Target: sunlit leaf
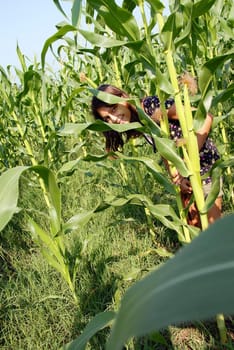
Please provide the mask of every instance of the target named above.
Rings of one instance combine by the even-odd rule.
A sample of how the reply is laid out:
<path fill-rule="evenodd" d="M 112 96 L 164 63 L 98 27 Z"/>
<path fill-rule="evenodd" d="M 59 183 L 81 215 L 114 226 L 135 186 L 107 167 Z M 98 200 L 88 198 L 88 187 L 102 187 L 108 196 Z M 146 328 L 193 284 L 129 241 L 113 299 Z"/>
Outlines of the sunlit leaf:
<path fill-rule="evenodd" d="M 37 243 L 41 244 L 40 242 L 44 243 L 43 244 L 51 254 L 55 256 L 58 262 L 62 267 L 63 263 L 63 257 L 58 246 L 55 241 L 50 235 L 48 232 L 47 232 L 41 227 L 31 218 L 29 218 L 28 221 L 28 225 L 33 238 Z"/>
<path fill-rule="evenodd" d="M 91 32 L 85 30 L 81 30 L 80 28 L 79 32 L 84 36 L 84 38 L 94 45 L 99 47 L 103 47 L 108 48 L 122 46 L 126 43 L 126 41 L 120 40 L 118 40 L 112 37 L 105 36 Z"/>
<path fill-rule="evenodd" d="M 71 231 L 81 227 L 87 223 L 92 217 L 94 214 L 95 209 L 90 211 L 87 211 L 79 213 L 71 217 L 63 226 L 63 231 L 65 234 L 71 232 Z"/>
<path fill-rule="evenodd" d="M 155 135 L 155 140 L 156 146 L 161 155 L 167 160 L 171 161 L 175 166 L 178 170 L 181 175 L 185 177 L 189 177 L 189 172 L 183 160 L 178 154 L 177 150 L 176 149 L 175 142 L 172 140 L 164 138 L 160 138 L 156 136 Z"/>
<path fill-rule="evenodd" d="M 20 166 L 8 170 L 0 176 L 0 231 L 5 227 L 15 213 L 19 212 L 20 209 L 17 207 L 19 192 L 19 180 L 22 173 L 29 167 L 24 166 Z"/>
<path fill-rule="evenodd" d="M 39 174 L 39 176 L 43 179 L 46 189 L 51 201 L 52 206 L 50 209 L 50 217 L 52 222 L 51 222 L 54 228 L 54 234 L 55 234 L 60 230 L 61 212 L 61 197 L 60 190 L 58 186 L 55 175 L 49 168 L 41 166 L 34 166 L 29 169 L 34 171 Z"/>
<path fill-rule="evenodd" d="M 62 38 L 63 38 L 63 36 L 69 32 L 72 32 L 77 30 L 74 26 L 70 25 L 65 25 L 61 28 L 53 35 L 45 41 L 41 54 L 41 61 L 42 67 L 44 70 L 45 64 L 45 57 L 48 50 L 51 45 L 58 40 Z"/>
<path fill-rule="evenodd" d="M 66 123 L 63 128 L 59 130 L 58 135 L 63 136 L 68 136 L 74 134 L 79 134 L 86 130 L 100 131 L 101 132 L 109 130 L 114 130 L 118 132 L 126 132 L 126 131 L 135 129 L 140 130 L 143 128 L 141 124 L 137 122 L 126 124 L 112 124 L 106 123 L 100 120 L 97 120 L 93 123 Z"/>
<path fill-rule="evenodd" d="M 123 8 L 117 6 L 113 0 L 99 0 L 98 2 L 93 0 L 88 0 L 89 4 L 97 11 L 100 16 L 102 16 L 106 24 L 117 34 L 123 37 L 127 37 L 128 39 L 133 41 L 140 39 L 140 34 L 138 26 L 136 21 L 132 14 Z"/>

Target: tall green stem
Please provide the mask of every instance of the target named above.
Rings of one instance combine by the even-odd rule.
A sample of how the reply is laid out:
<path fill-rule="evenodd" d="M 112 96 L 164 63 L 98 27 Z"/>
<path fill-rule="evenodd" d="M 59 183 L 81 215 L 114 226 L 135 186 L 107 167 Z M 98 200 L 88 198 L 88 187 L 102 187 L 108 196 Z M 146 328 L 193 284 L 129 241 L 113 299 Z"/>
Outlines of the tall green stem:
<path fill-rule="evenodd" d="M 204 197 L 201 184 L 200 171 L 200 167 L 198 163 L 199 158 L 198 146 L 196 137 L 193 128 L 193 123 L 192 116 L 188 94 L 187 87 L 185 86 L 184 90 L 185 112 L 183 108 L 179 88 L 177 80 L 176 72 L 173 60 L 172 52 L 169 44 L 165 53 L 166 57 L 166 61 L 171 81 L 174 89 L 175 95 L 175 101 L 177 112 L 179 119 L 183 135 L 186 140 L 186 144 L 183 148 L 183 152 L 186 164 L 191 174 L 190 179 L 196 203 L 200 214 L 202 229 L 205 230 L 208 226 L 208 222 L 207 215 L 202 210 L 204 206 Z M 224 317 L 222 314 L 218 314 L 216 318 L 220 336 L 221 342 L 224 344 L 227 340 L 226 330 Z M 163 27 L 163 18 L 161 14 L 157 14 L 158 21 L 161 31 Z M 171 39 L 172 42 L 172 36 Z"/>
<path fill-rule="evenodd" d="M 183 151 L 185 162 L 191 175 L 190 174 L 190 179 L 196 203 L 200 214 L 202 229 L 204 230 L 208 227 L 208 223 L 207 216 L 202 210 L 205 204 L 203 192 L 201 184 L 200 174 L 199 155 L 197 141 L 194 131 L 193 126 L 193 122 L 190 105 L 188 93 L 187 86 L 185 86 L 184 91 L 185 107 L 182 103 L 181 93 L 179 87 L 175 66 L 174 64 L 172 51 L 169 45 L 165 52 L 165 57 L 168 70 L 171 82 L 174 89 L 176 110 L 178 115 L 183 136 L 185 139 L 186 143 L 183 147 Z M 163 19 L 161 14 L 157 15 L 161 31 L 162 30 L 163 24 Z"/>
<path fill-rule="evenodd" d="M 193 121 L 188 91 L 187 85 L 184 85 L 184 105 L 186 117 L 188 137 L 187 138 L 187 147 L 188 153 L 187 164 L 188 168 L 191 172 L 190 180 L 193 189 L 194 195 L 198 209 L 200 213 L 201 223 L 203 231 L 208 227 L 208 223 L 207 214 L 202 211 L 205 204 L 204 197 L 201 180 L 200 171 L 200 165 L 199 150 L 196 136 L 193 125 Z M 184 154 L 185 156 L 185 151 Z"/>

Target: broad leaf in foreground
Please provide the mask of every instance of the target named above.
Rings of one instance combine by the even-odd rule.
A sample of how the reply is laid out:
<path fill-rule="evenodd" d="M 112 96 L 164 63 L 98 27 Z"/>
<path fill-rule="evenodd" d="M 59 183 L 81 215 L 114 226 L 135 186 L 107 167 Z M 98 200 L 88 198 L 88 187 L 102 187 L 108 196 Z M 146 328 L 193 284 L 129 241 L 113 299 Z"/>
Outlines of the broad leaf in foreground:
<path fill-rule="evenodd" d="M 234 215 L 231 215 L 219 220 L 196 238 L 190 244 L 179 251 L 174 258 L 170 259 L 167 263 L 134 285 L 128 290 L 123 298 L 110 338 L 107 345 L 107 350 L 119 350 L 128 339 L 134 336 L 139 336 L 162 328 L 172 324 L 178 324 L 182 322 L 208 319 L 220 313 L 227 313 L 232 314 L 234 311 L 234 301 L 233 297 L 234 289 L 234 242 L 233 235 Z"/>

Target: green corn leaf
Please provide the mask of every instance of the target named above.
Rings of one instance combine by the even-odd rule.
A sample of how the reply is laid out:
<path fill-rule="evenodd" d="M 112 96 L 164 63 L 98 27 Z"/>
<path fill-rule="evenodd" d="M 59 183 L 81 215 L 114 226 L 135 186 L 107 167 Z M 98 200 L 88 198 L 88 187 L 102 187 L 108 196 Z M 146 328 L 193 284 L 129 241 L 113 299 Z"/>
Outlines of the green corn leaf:
<path fill-rule="evenodd" d="M 99 212 L 104 210 L 111 206 L 116 207 L 121 207 L 128 204 L 144 206 L 148 208 L 152 215 L 156 217 L 160 221 L 167 227 L 178 232 L 179 235 L 182 235 L 182 227 L 183 223 L 170 205 L 157 204 L 153 204 L 151 200 L 147 196 L 139 194 L 132 194 L 134 195 L 129 195 L 125 197 L 121 197 L 115 198 L 109 201 L 106 201 L 100 204 L 95 210 L 95 212 Z"/>
<path fill-rule="evenodd" d="M 157 86 L 165 93 L 170 96 L 170 95 L 173 96 L 174 92 L 174 90 L 168 78 L 168 75 L 166 74 L 161 73 L 161 71 L 156 67 L 155 71 L 156 71 L 157 82 Z"/>
<path fill-rule="evenodd" d="M 165 7 L 163 3 L 161 1 L 157 0 L 146 0 L 151 6 L 155 12 L 155 13 L 160 12 L 158 13 L 162 13 Z"/>
<path fill-rule="evenodd" d="M 163 42 L 165 46 L 165 50 L 172 49 L 173 39 L 173 34 L 175 26 L 175 17 L 176 17 L 175 13 L 171 13 L 168 17 L 166 22 L 165 23 L 161 32 L 161 37 Z"/>
<path fill-rule="evenodd" d="M 43 180 L 50 198 L 52 206 L 50 209 L 50 217 L 53 230 L 53 233 L 56 234 L 60 231 L 61 213 L 61 197 L 60 190 L 57 183 L 56 178 L 54 174 L 49 168 L 42 166 L 32 166 L 29 170 L 35 171 Z"/>
<path fill-rule="evenodd" d="M 182 29 L 184 30 L 182 30 L 180 35 L 179 35 L 175 38 L 174 43 L 176 47 L 177 48 L 185 42 L 189 36 L 191 32 L 192 25 L 192 21 L 190 20 L 188 20 L 188 21 L 185 28 Z"/>
<path fill-rule="evenodd" d="M 74 89 L 74 90 L 70 95 L 66 102 L 66 104 L 63 109 L 62 113 L 66 115 L 68 113 L 69 109 L 70 108 L 72 107 L 72 103 L 75 98 L 83 91 L 86 89 L 84 87 L 80 87 L 76 89 Z"/>
<path fill-rule="evenodd" d="M 161 132 L 160 128 L 142 109 L 142 108 L 137 106 L 137 111 L 140 118 L 140 120 L 142 123 L 147 129 L 145 131 L 146 133 L 149 132 L 153 135 L 161 136 Z"/>
<path fill-rule="evenodd" d="M 50 266 L 51 266 L 59 272 L 66 281 L 67 281 L 67 275 L 65 269 L 65 264 L 62 262 L 59 263 L 57 259 L 53 256 L 49 250 L 45 248 L 39 243 L 40 249 L 41 252 L 44 257 Z"/>
<path fill-rule="evenodd" d="M 217 0 L 205 0 L 207 1 L 200 0 L 193 5 L 192 16 L 193 19 L 198 17 L 204 14 L 209 11 L 212 6 L 213 6 L 216 1 Z"/>
<path fill-rule="evenodd" d="M 0 176 L 0 230 L 2 230 L 11 219 L 14 213 L 16 213 L 20 210 L 17 206 L 19 191 L 18 186 L 20 177 L 25 170 L 34 171 L 42 178 L 46 187 L 51 200 L 52 205 L 50 214 L 55 233 L 60 230 L 61 210 L 61 204 L 60 191 L 57 184 L 55 176 L 53 172 L 47 168 L 42 166 L 36 166 L 28 167 L 20 166 L 8 170 Z"/>
<path fill-rule="evenodd" d="M 220 66 L 221 65 L 228 60 L 232 58 L 234 58 L 234 54 L 233 52 L 220 56 L 218 56 L 206 62 L 203 66 L 199 75 L 199 87 L 201 91 L 203 96 L 206 94 L 207 90 L 213 75 Z"/>
<path fill-rule="evenodd" d="M 164 138 L 160 138 L 156 136 L 155 135 L 155 140 L 156 146 L 160 154 L 167 160 L 171 161 L 175 166 L 183 177 L 187 177 L 189 176 L 189 172 L 185 165 L 184 161 L 179 156 L 176 149 L 175 142 L 172 140 Z"/>
<path fill-rule="evenodd" d="M 90 24 L 92 23 L 92 19 L 94 16 L 94 10 L 92 6 L 91 7 L 87 1 L 86 4 L 86 11 L 85 9 L 86 17 L 86 24 Z"/>
<path fill-rule="evenodd" d="M 176 194 L 174 187 L 171 182 L 165 176 L 165 174 L 163 174 L 162 169 L 158 164 L 157 162 L 150 158 L 144 157 L 129 157 L 125 156 L 121 153 L 116 152 L 116 153 L 119 157 L 120 158 L 130 162 L 139 162 L 143 163 L 154 176 L 159 183 L 164 187 L 164 189 L 168 191 L 169 193 Z"/>
<path fill-rule="evenodd" d="M 67 15 L 66 14 L 62 8 L 61 4 L 60 4 L 59 0 L 53 0 L 54 3 L 62 14 L 68 19 Z"/>
<path fill-rule="evenodd" d="M 93 0 L 88 0 L 88 2 L 98 13 L 104 20 L 107 26 L 115 33 L 121 37 L 127 37 L 130 41 L 140 40 L 140 35 L 139 28 L 135 19 L 130 12 L 116 5 L 116 3 L 112 0 L 101 0 L 97 1 Z"/>
<path fill-rule="evenodd" d="M 82 133 L 85 130 L 90 128 L 91 123 L 65 123 L 63 127 L 57 132 L 57 135 L 62 136 L 78 135 Z M 101 130 L 99 131 L 102 131 L 102 127 Z"/>
<path fill-rule="evenodd" d="M 212 128 L 214 128 L 221 122 L 229 117 L 229 114 L 225 114 L 227 115 L 224 115 L 216 117 L 213 119 Z"/>
<path fill-rule="evenodd" d="M 71 9 L 72 15 L 72 25 L 75 27 L 79 27 L 80 17 L 81 16 L 82 2 L 81 0 L 74 0 L 73 2 L 72 11 Z"/>
<path fill-rule="evenodd" d="M 48 50 L 51 45 L 58 40 L 62 38 L 63 38 L 63 36 L 69 32 L 76 31 L 77 29 L 77 28 L 71 25 L 64 25 L 64 26 L 60 28 L 57 32 L 46 40 L 43 47 L 41 54 L 41 62 L 42 68 L 44 71 L 45 63 L 45 57 Z"/>
<path fill-rule="evenodd" d="M 106 123 L 100 120 L 97 120 L 93 123 L 66 123 L 63 128 L 59 130 L 58 135 L 62 136 L 77 135 L 81 134 L 84 130 L 90 130 L 97 131 L 101 132 L 110 130 L 114 130 L 118 132 L 126 132 L 126 131 L 135 129 L 141 131 L 142 131 L 143 128 L 141 124 L 137 122 L 126 124 L 112 124 Z"/>
<path fill-rule="evenodd" d="M 157 254 L 161 257 L 171 257 L 169 258 L 173 257 L 174 254 L 170 252 L 164 247 L 160 247 L 158 248 L 152 249 L 152 252 L 155 252 Z"/>
<path fill-rule="evenodd" d="M 225 40 L 232 39 L 233 37 L 234 18 L 234 4 L 232 4 L 232 10 L 230 12 L 230 16 L 228 20 L 228 22 L 226 18 L 220 18 L 220 31 L 224 33 L 221 35 L 223 35 L 225 39 Z M 231 17 L 232 15 L 232 19 Z"/>
<path fill-rule="evenodd" d="M 82 212 L 71 217 L 63 226 L 63 233 L 70 233 L 71 231 L 76 229 L 79 228 L 84 225 L 93 217 L 95 209 L 94 210 Z"/>
<path fill-rule="evenodd" d="M 218 56 L 206 62 L 203 66 L 200 72 L 199 77 L 198 83 L 202 96 L 201 95 L 201 100 L 198 106 L 195 116 L 196 119 L 200 120 L 200 121 L 204 119 L 204 116 L 206 112 L 206 109 L 204 105 L 206 102 L 206 98 L 210 99 L 209 98 L 208 90 L 211 82 L 211 80 L 217 69 L 228 60 L 234 57 L 234 56 L 233 52 L 220 56 Z"/>
<path fill-rule="evenodd" d="M 231 99 L 232 103 L 233 106 L 234 102 L 233 104 L 234 100 L 234 83 L 231 83 L 226 89 L 221 92 L 213 99 L 212 103 L 212 107 L 214 107 L 219 103 L 221 103 L 229 99 Z"/>
<path fill-rule="evenodd" d="M 107 312 L 100 313 L 95 316 L 88 324 L 85 328 L 83 332 L 78 338 L 66 345 L 61 348 L 60 350 L 83 350 L 85 349 L 87 344 L 93 335 L 94 335 L 100 330 L 108 326 L 110 326 L 115 316 L 115 312 L 111 311 L 105 311 Z"/>
<path fill-rule="evenodd" d="M 78 164 L 79 164 L 81 158 L 80 158 L 64 163 L 62 167 L 58 170 L 58 174 L 63 173 L 71 173 L 76 169 Z"/>
<path fill-rule="evenodd" d="M 31 218 L 29 218 L 28 221 L 29 228 L 33 238 L 34 239 L 39 243 L 41 241 L 43 244 L 52 255 L 55 256 L 59 264 L 62 266 L 64 263 L 63 257 L 61 253 L 58 245 L 57 245 L 55 240 L 42 228 Z M 38 240 L 39 237 L 39 242 Z"/>
<path fill-rule="evenodd" d="M 100 156 L 89 154 L 87 156 L 78 158 L 78 159 L 71 161 L 70 161 L 66 163 L 59 169 L 58 173 L 71 173 L 76 170 L 81 160 L 83 161 L 92 162 L 92 163 L 96 162 L 100 163 L 103 160 L 111 156 L 114 156 L 118 153 L 112 152 L 108 152 L 110 153 L 105 153 L 104 155 Z M 108 167 L 108 166 L 102 164 L 102 166 L 109 168 Z"/>
<path fill-rule="evenodd" d="M 94 33 L 93 32 L 80 29 L 79 28 L 79 32 L 83 35 L 85 39 L 95 46 L 99 47 L 103 47 L 108 48 L 116 47 L 120 46 L 121 47 L 126 44 L 126 41 L 122 40 L 118 40 L 112 37 L 110 37 Z"/>
<path fill-rule="evenodd" d="M 173 208 L 169 205 L 163 204 L 158 204 L 154 205 L 149 205 L 148 208 L 152 215 L 162 222 L 165 226 L 173 230 L 178 230 L 178 226 L 180 228 L 182 224 L 182 222 L 175 212 Z M 173 220 L 172 221 L 166 218 L 168 217 Z"/>
<path fill-rule="evenodd" d="M 220 189 L 220 178 L 227 167 L 233 168 L 234 166 L 234 158 L 232 157 L 233 158 L 229 157 L 231 158 L 225 161 L 219 160 L 214 164 L 214 165 L 211 170 L 211 174 L 212 182 L 211 189 L 207 197 L 205 202 L 205 206 L 202 211 L 202 212 L 206 212 L 211 208 L 215 201 L 219 193 Z"/>
<path fill-rule="evenodd" d="M 130 41 L 122 40 L 118 40 L 112 37 L 102 35 L 88 31 L 82 29 L 78 29 L 79 32 L 83 35 L 85 39 L 91 43 L 93 45 L 97 47 L 109 48 L 113 48 L 125 46 L 130 48 L 136 51 L 137 52 L 139 52 L 139 50 L 143 51 L 144 44 L 144 40 Z"/>
<path fill-rule="evenodd" d="M 20 49 L 18 43 L 17 44 L 17 49 L 16 47 L 17 54 L 19 58 L 23 72 L 26 72 L 27 70 L 26 61 L 25 63 L 25 58 Z"/>
<path fill-rule="evenodd" d="M 19 212 L 20 209 L 17 206 L 18 199 L 19 193 L 19 180 L 21 175 L 28 167 L 24 166 L 20 166 L 8 170 L 0 176 L 0 232 L 5 227 L 15 213 Z"/>
<path fill-rule="evenodd" d="M 125 342 L 130 338 L 134 336 L 140 336 L 150 332 L 164 328 L 172 324 L 178 324 L 184 322 L 208 319 L 220 313 L 229 314 L 233 314 L 234 310 L 233 292 L 234 280 L 234 259 L 233 255 L 234 245 L 233 235 L 234 215 L 231 215 L 217 221 L 197 237 L 188 245 L 181 249 L 174 257 L 169 260 L 160 268 L 151 273 L 128 289 L 122 300 L 121 306 L 115 320 L 111 335 L 107 344 L 107 350 L 121 350 Z"/>
<path fill-rule="evenodd" d="M 25 72 L 23 76 L 24 82 L 24 87 L 22 92 L 17 96 L 17 100 L 19 101 L 28 93 L 30 89 L 33 89 L 34 91 L 39 90 L 41 81 L 41 77 L 40 77 L 39 73 L 33 70 L 29 70 Z"/>
<path fill-rule="evenodd" d="M 128 11 L 132 13 L 135 8 L 136 8 L 136 4 L 134 0 L 123 0 L 123 2 L 122 7 Z"/>

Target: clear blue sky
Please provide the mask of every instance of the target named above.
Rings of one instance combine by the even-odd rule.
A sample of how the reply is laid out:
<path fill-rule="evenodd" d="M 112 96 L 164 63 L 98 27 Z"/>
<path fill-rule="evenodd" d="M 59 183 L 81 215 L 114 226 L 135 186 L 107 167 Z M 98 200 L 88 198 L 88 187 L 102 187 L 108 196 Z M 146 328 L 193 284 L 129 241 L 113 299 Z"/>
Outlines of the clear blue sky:
<path fill-rule="evenodd" d="M 1 2 L 0 13 L 0 64 L 5 69 L 7 65 L 11 65 L 20 67 L 19 60 L 16 52 L 17 40 L 22 53 L 30 59 L 29 64 L 34 60 L 35 54 L 39 62 L 40 58 L 40 54 L 46 39 L 55 33 L 56 29 L 55 25 L 65 20 L 65 18 L 55 5 L 52 0 L 5 0 Z M 71 2 L 62 2 L 63 6 L 69 14 L 72 3 Z M 52 55 L 49 58 L 51 63 L 53 62 Z"/>

